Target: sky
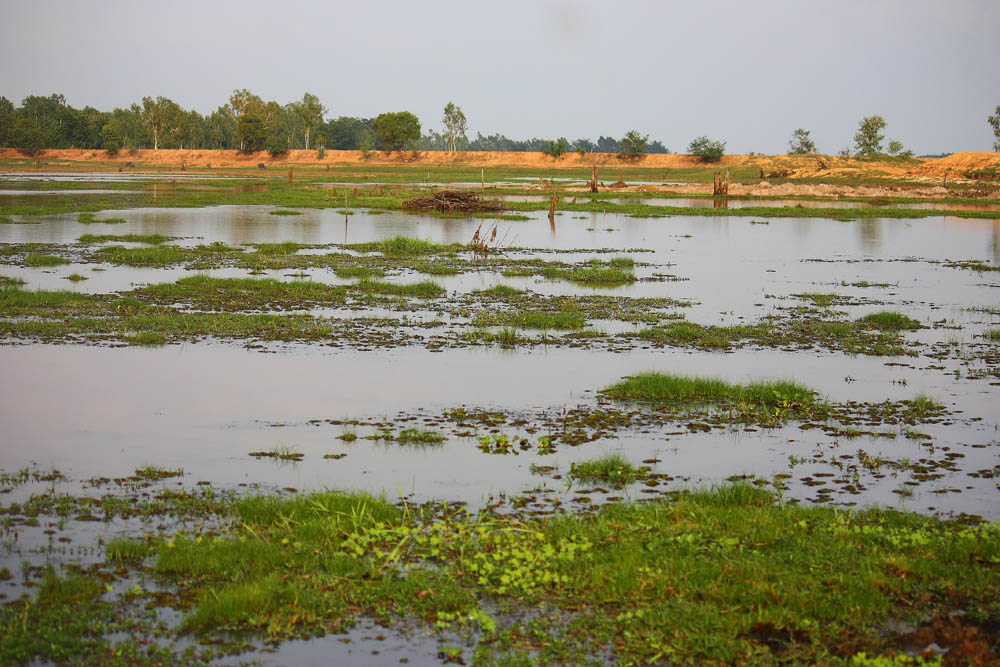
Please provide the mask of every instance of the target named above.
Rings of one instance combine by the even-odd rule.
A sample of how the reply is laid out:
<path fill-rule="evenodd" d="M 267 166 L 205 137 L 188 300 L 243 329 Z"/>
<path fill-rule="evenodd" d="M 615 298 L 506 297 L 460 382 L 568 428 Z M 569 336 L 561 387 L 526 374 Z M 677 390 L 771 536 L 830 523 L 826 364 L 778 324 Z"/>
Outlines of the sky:
<path fill-rule="evenodd" d="M 851 146 L 861 118 L 880 114 L 887 122 L 886 135 L 919 154 L 991 150 L 994 135 L 986 119 L 1000 103 L 1000 0 L 615 0 L 506 0 L 497 3 L 472 0 L 361 0 L 324 2 L 241 0 L 0 0 L 0 94 L 18 105 L 26 95 L 64 94 L 70 105 L 108 110 L 140 101 L 143 96 L 164 96 L 206 115 L 225 103 L 236 88 L 285 104 L 313 92 L 328 109 L 327 116 L 373 117 L 383 112 L 408 110 L 419 116 L 424 130 L 442 130 L 442 108 L 451 100 L 465 112 L 470 135 L 501 133 L 513 139 L 620 137 L 633 128 L 679 153 L 697 136 L 726 141 L 728 153 L 784 153 L 795 128 L 808 129 L 820 152 L 834 153 Z"/>

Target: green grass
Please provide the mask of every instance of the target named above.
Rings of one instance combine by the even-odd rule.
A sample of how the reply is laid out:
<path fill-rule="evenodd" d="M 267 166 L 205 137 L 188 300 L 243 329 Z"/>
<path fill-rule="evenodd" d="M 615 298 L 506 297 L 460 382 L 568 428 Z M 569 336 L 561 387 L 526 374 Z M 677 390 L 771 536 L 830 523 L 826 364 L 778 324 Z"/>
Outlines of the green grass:
<path fill-rule="evenodd" d="M 413 268 L 417 271 L 429 275 L 439 275 L 446 276 L 457 275 L 461 272 L 456 267 L 445 264 L 424 262 L 414 264 Z"/>
<path fill-rule="evenodd" d="M 514 298 L 526 294 L 525 290 L 520 289 L 505 285 L 500 284 L 487 289 L 479 291 L 480 294 L 500 298 Z"/>
<path fill-rule="evenodd" d="M 22 278 L 5 276 L 0 275 L 0 289 L 23 286 L 25 282 Z"/>
<path fill-rule="evenodd" d="M 400 444 L 421 445 L 436 445 L 444 442 L 446 439 L 445 435 L 439 432 L 414 428 L 402 429 L 393 439 Z"/>
<path fill-rule="evenodd" d="M 459 244 L 446 245 L 426 240 L 401 236 L 396 236 L 392 238 L 378 241 L 350 244 L 345 247 L 358 252 L 380 252 L 386 255 L 416 255 L 439 254 L 459 251 L 465 248 Z"/>
<path fill-rule="evenodd" d="M 924 419 L 924 418 L 945 412 L 946 408 L 942 403 L 931 397 L 925 394 L 921 393 L 910 399 L 907 411 L 908 416 L 918 419 Z"/>
<path fill-rule="evenodd" d="M 96 223 L 111 224 L 119 224 L 127 222 L 124 218 L 117 217 L 97 219 L 93 213 L 83 212 L 78 215 L 78 222 L 84 224 L 92 224 Z"/>
<path fill-rule="evenodd" d="M 138 291 L 142 296 L 156 303 L 190 303 L 200 307 L 221 310 L 234 310 L 296 307 L 305 304 L 338 304 L 344 301 L 346 292 L 343 287 L 334 287 L 311 281 L 282 281 L 271 278 L 216 278 L 201 273 L 171 283 L 150 285 Z"/>
<path fill-rule="evenodd" d="M 88 277 L 82 275 L 77 273 L 73 273 L 68 276 L 64 278 L 72 282 L 79 282 L 88 280 Z"/>
<path fill-rule="evenodd" d="M 83 244 L 94 244 L 108 242 L 125 242 L 144 243 L 154 245 L 158 245 L 173 239 L 164 235 L 158 234 L 131 234 L 115 235 L 107 234 L 103 235 L 85 234 L 77 238 L 77 242 Z"/>
<path fill-rule="evenodd" d="M 25 265 L 32 267 L 43 267 L 70 264 L 72 261 L 59 256 L 46 254 L 42 254 L 31 252 L 25 258 Z"/>
<path fill-rule="evenodd" d="M 791 381 L 779 381 L 757 382 L 744 385 L 732 384 L 719 379 L 694 377 L 656 372 L 648 372 L 627 378 L 602 390 L 604 394 L 613 398 L 662 402 L 667 401 L 725 401 L 765 406 L 793 403 L 807 405 L 813 402 L 815 394 L 812 390 Z"/>
<path fill-rule="evenodd" d="M 196 602 L 183 618 L 184 628 L 204 640 L 237 630 L 277 642 L 341 631 L 364 615 L 403 625 L 465 633 L 459 657 L 484 664 L 583 664 L 600 655 L 602 661 L 626 664 L 685 663 L 838 664 L 861 652 L 878 657 L 898 648 L 896 636 L 883 630 L 889 622 L 920 624 L 961 611 L 964 623 L 987 625 L 996 618 L 1000 532 L 996 527 L 969 528 L 936 519 L 886 510 L 850 511 L 778 504 L 771 493 L 743 483 L 679 495 L 675 500 L 613 504 L 591 514 L 544 517 L 454 513 L 424 517 L 367 495 L 326 493 L 288 497 L 250 497 L 235 503 L 232 528 L 214 539 L 197 539 L 182 535 L 152 543 L 153 568 L 161 583 Z M 610 475 L 629 464 L 624 460 L 593 467 Z M 19 619 L 16 610 L 1 612 L 0 621 Z M 539 607 L 559 614 L 537 614 Z"/>
<path fill-rule="evenodd" d="M 495 326 L 545 330 L 550 329 L 562 330 L 583 328 L 586 323 L 585 317 L 580 313 L 571 311 L 559 311 L 527 310 L 525 311 L 506 311 L 482 312 L 476 315 L 473 320 L 473 325 L 477 327 Z"/>
<path fill-rule="evenodd" d="M 415 297 L 420 298 L 433 298 L 442 296 L 446 293 L 445 289 L 436 283 L 429 281 L 423 281 L 416 283 L 400 284 L 368 279 L 363 279 L 352 287 L 362 292 L 369 294 Z"/>
<path fill-rule="evenodd" d="M 288 241 L 290 242 L 270 243 L 259 243 L 254 246 L 259 253 L 271 255 L 288 255 L 297 253 L 301 249 L 308 246 Z"/>
<path fill-rule="evenodd" d="M 302 215 L 301 211 L 292 210 L 284 209 L 277 209 L 275 210 L 269 211 L 269 215 L 282 216 L 293 216 Z"/>
<path fill-rule="evenodd" d="M 1000 342 L 1000 329 L 992 329 L 990 330 L 986 330 L 982 335 L 984 339 L 994 342 Z"/>
<path fill-rule="evenodd" d="M 807 300 L 819 307 L 827 308 L 833 305 L 834 301 L 838 296 L 837 294 L 811 293 L 794 294 L 794 296 Z"/>
<path fill-rule="evenodd" d="M 167 342 L 167 338 L 163 333 L 153 332 L 141 332 L 131 335 L 125 335 L 124 341 L 131 345 L 146 347 L 153 347 L 165 345 Z"/>
<path fill-rule="evenodd" d="M 858 324 L 868 327 L 885 331 L 911 330 L 923 328 L 919 322 L 900 313 L 891 311 L 882 311 L 866 315 L 857 320 Z"/>
<path fill-rule="evenodd" d="M 342 266 L 335 269 L 335 275 L 339 278 L 343 279 L 358 278 L 384 277 L 385 271 L 379 268 L 359 266 Z"/>
<path fill-rule="evenodd" d="M 574 479 L 585 482 L 601 482 L 620 486 L 628 484 L 639 478 L 643 472 L 619 454 L 610 454 L 596 459 L 573 463 L 569 475 Z"/>
<path fill-rule="evenodd" d="M 564 280 L 576 283 L 588 285 L 609 286 L 634 283 L 637 279 L 634 274 L 634 259 L 623 257 L 613 259 L 607 262 L 596 259 L 590 260 L 583 265 L 566 268 L 550 267 L 543 270 L 542 275 L 549 279 Z"/>
<path fill-rule="evenodd" d="M 487 329 L 477 328 L 466 330 L 462 335 L 463 339 L 472 343 L 483 344 L 491 344 L 495 343 L 505 347 L 513 347 L 528 342 L 528 339 L 521 336 L 515 328 L 511 327 L 504 327 L 494 332 Z"/>

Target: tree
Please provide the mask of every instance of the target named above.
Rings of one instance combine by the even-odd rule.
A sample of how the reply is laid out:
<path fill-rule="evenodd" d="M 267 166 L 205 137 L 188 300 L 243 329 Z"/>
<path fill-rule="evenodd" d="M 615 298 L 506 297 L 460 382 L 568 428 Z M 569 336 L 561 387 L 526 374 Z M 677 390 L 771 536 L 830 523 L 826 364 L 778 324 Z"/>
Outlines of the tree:
<path fill-rule="evenodd" d="M 689 153 L 700 158 L 702 162 L 712 162 L 719 161 L 724 154 L 726 142 L 721 140 L 715 141 L 711 140 L 706 136 L 701 136 L 691 141 L 688 148 Z"/>
<path fill-rule="evenodd" d="M 882 151 L 882 142 L 885 138 L 885 135 L 881 133 L 885 128 L 887 124 L 883 117 L 877 115 L 864 118 L 860 121 L 858 131 L 855 136 L 855 154 L 865 157 L 873 157 L 879 155 Z"/>
<path fill-rule="evenodd" d="M 443 122 L 446 130 L 445 134 L 449 143 L 450 151 L 454 152 L 456 149 L 456 140 L 459 136 L 465 138 L 467 129 L 467 124 L 466 117 L 462 110 L 450 101 L 444 108 Z"/>
<path fill-rule="evenodd" d="M 414 114 L 406 111 L 399 112 L 389 112 L 381 114 L 375 119 L 373 126 L 375 132 L 383 147 L 389 150 L 401 150 L 408 145 L 419 141 L 421 134 L 420 122 Z"/>
<path fill-rule="evenodd" d="M 635 130 L 630 130 L 619 143 L 621 157 L 636 159 L 646 152 L 646 146 L 648 139 L 648 135 L 642 136 Z"/>
<path fill-rule="evenodd" d="M 13 126 L 11 133 L 11 143 L 23 153 L 29 156 L 35 155 L 46 146 L 46 139 L 44 131 L 38 122 L 32 118 L 28 117 L 22 117 L 17 119 Z"/>
<path fill-rule="evenodd" d="M 654 140 L 649 144 L 648 151 L 649 153 L 658 154 L 669 154 L 671 153 L 670 149 L 665 146 L 662 142 L 658 140 Z"/>
<path fill-rule="evenodd" d="M 294 102 L 289 105 L 291 113 L 298 122 L 300 127 L 303 131 L 304 137 L 304 147 L 307 151 L 310 147 L 310 135 L 311 129 L 315 127 L 323 121 L 323 117 L 328 111 L 319 101 L 318 97 L 310 93 L 306 92 L 303 96 L 302 100 L 298 102 Z"/>
<path fill-rule="evenodd" d="M 573 148 L 579 152 L 582 149 L 584 153 L 589 152 L 593 152 L 596 146 L 593 142 L 585 138 L 581 138 L 573 142 Z"/>
<path fill-rule="evenodd" d="M 817 152 L 815 144 L 810 137 L 810 131 L 800 128 L 794 131 L 789 142 L 789 146 L 788 155 L 803 155 Z"/>
<path fill-rule="evenodd" d="M 175 130 L 183 113 L 180 106 L 167 98 L 160 96 L 154 100 L 150 97 L 143 97 L 141 117 L 147 130 L 152 134 L 154 150 L 158 149 L 160 138 Z"/>
<path fill-rule="evenodd" d="M 10 134 L 15 118 L 13 105 L 6 97 L 0 97 L 0 147 L 5 147 L 10 145 Z"/>
<path fill-rule="evenodd" d="M 604 153 L 615 153 L 619 152 L 619 146 L 617 140 L 611 137 L 599 136 L 597 143 L 597 151 Z"/>
<path fill-rule="evenodd" d="M 543 151 L 545 153 L 558 160 L 566 151 L 568 147 L 568 141 L 564 138 L 560 138 L 558 139 L 549 141 L 547 149 Z"/>
<path fill-rule="evenodd" d="M 251 152 L 264 149 L 268 141 L 268 134 L 264 119 L 262 115 L 258 113 L 242 113 L 237 122 L 237 135 L 240 145 L 240 150 L 246 152 Z"/>
<path fill-rule="evenodd" d="M 993 130 L 995 139 L 993 146 L 993 150 L 1000 153 L 1000 104 L 998 104 L 996 108 L 996 113 L 988 117 L 988 121 Z"/>

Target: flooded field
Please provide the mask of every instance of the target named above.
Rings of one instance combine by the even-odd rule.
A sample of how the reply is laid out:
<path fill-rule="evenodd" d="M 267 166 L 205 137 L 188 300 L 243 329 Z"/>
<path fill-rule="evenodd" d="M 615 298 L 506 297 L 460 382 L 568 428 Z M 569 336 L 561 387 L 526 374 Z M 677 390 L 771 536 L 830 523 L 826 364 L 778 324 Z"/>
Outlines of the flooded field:
<path fill-rule="evenodd" d="M 0 500 L 7 506 L 125 493 L 133 504 L 178 493 L 240 497 L 252 491 L 287 497 L 330 489 L 365 492 L 416 507 L 425 504 L 546 517 L 623 500 L 642 501 L 740 480 L 778 495 L 783 504 L 890 507 L 975 522 L 1000 520 L 1000 220 L 942 217 L 861 219 L 706 217 L 637 218 L 611 213 L 529 212 L 526 220 L 454 219 L 362 208 L 347 211 L 234 205 L 199 208 L 142 208 L 103 212 L 82 221 L 78 213 L 42 216 L 28 224 L 0 224 L 0 277 L 3 295 L 0 406 L 5 441 L 0 454 Z M 90 547 L 99 532 L 140 536 L 150 524 L 117 513 L 112 525 L 64 519 L 92 513 L 75 508 L 32 525 L 30 513 L 9 515 L 0 565 L 9 572 L 66 560 L 103 561 Z M 635 377 L 722 379 L 718 393 L 632 395 L 618 384 Z M 416 634 L 377 659 L 419 654 L 436 663 L 435 645 Z M 274 660 L 296 662 L 327 654 L 313 642 L 284 643 Z M 634 473 L 590 478 L 582 472 L 593 460 L 616 456 Z M 657 206 L 712 206 L 707 199 L 649 200 Z M 368 647 L 378 626 L 353 631 L 353 648 Z M 839 202 L 787 202 L 766 205 L 835 207 Z M 497 234 L 476 251 L 469 242 L 494 228 Z M 25 589 L 22 581 L 3 583 L 12 599 Z M 170 526 L 190 526 L 174 514 Z"/>

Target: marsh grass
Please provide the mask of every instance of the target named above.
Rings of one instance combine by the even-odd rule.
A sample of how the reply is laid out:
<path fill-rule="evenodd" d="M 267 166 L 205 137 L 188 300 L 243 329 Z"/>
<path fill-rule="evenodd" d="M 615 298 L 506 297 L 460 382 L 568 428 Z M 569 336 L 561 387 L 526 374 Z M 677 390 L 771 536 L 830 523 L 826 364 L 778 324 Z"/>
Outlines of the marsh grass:
<path fill-rule="evenodd" d="M 72 282 L 79 282 L 88 280 L 90 278 L 77 273 L 73 273 L 63 278 Z"/>
<path fill-rule="evenodd" d="M 14 277 L 4 276 L 0 275 L 0 290 L 7 288 L 15 287 L 19 287 L 24 286 L 25 282 L 22 278 L 18 277 Z"/>
<path fill-rule="evenodd" d="M 369 279 L 363 279 L 351 287 L 366 294 L 413 297 L 420 298 L 436 298 L 445 294 L 445 288 L 431 281 L 423 281 L 416 283 L 399 284 Z"/>
<path fill-rule="evenodd" d="M 93 224 L 97 223 L 110 224 L 119 224 L 127 222 L 124 218 L 116 217 L 97 219 L 94 213 L 84 212 L 78 215 L 77 222 L 84 224 Z"/>
<path fill-rule="evenodd" d="M 123 336 L 123 340 L 130 345 L 145 347 L 154 347 L 166 345 L 167 341 L 167 337 L 163 333 L 153 332 L 141 332 L 130 335 Z"/>
<path fill-rule="evenodd" d="M 581 313 L 567 310 L 561 311 L 527 310 L 521 311 L 480 312 L 473 319 L 473 325 L 477 327 L 495 326 L 545 330 L 550 329 L 562 330 L 583 328 L 586 323 L 586 319 Z"/>
<path fill-rule="evenodd" d="M 572 478 L 585 482 L 602 482 L 620 486 L 630 484 L 642 475 L 642 470 L 632 465 L 629 461 L 618 453 L 606 455 L 596 459 L 573 463 L 569 474 Z"/>
<path fill-rule="evenodd" d="M 879 656 L 898 649 L 898 636 L 884 631 L 885 623 L 901 620 L 918 625 L 962 611 L 963 622 L 984 624 L 993 617 L 1000 574 L 991 565 L 1000 554 L 1000 530 L 990 526 L 971 527 L 914 514 L 877 509 L 858 511 L 778 504 L 775 495 L 747 484 L 734 484 L 643 503 L 617 503 L 584 515 L 563 514 L 552 517 L 455 512 L 428 515 L 362 494 L 321 493 L 291 497 L 251 496 L 232 505 L 232 527 L 212 540 L 182 534 L 152 542 L 153 573 L 181 599 L 196 600 L 183 618 L 183 627 L 205 641 L 235 630 L 276 642 L 342 631 L 363 615 L 448 631 L 467 632 L 478 664 L 583 664 L 597 655 L 626 665 L 664 662 L 836 664 L 862 651 Z M 70 608 L 103 590 L 96 577 L 97 586 L 46 584 L 44 594 Z M 591 464 L 595 473 L 611 475 L 631 465 L 625 460 Z M 556 620 L 532 612 L 542 604 L 561 610 Z M 22 609 L 0 611 L 0 620 L 19 623 Z M 574 476 L 589 470 L 586 462 L 574 466 Z M 914 610 L 914 595 L 925 601 Z"/>
<path fill-rule="evenodd" d="M 882 311 L 863 316 L 857 320 L 857 323 L 863 326 L 885 331 L 913 330 L 922 328 L 920 322 L 897 312 L 891 311 Z"/>
<path fill-rule="evenodd" d="M 502 298 L 514 298 L 526 294 L 526 291 L 506 285 L 499 284 L 485 290 L 481 290 L 477 293 L 493 297 Z"/>
<path fill-rule="evenodd" d="M 287 242 L 271 243 L 265 243 L 253 244 L 258 253 L 272 255 L 289 255 L 297 253 L 301 249 L 307 247 L 306 245 L 288 241 Z"/>
<path fill-rule="evenodd" d="M 511 327 L 503 327 L 495 331 L 487 329 L 477 328 L 466 330 L 462 335 L 463 339 L 472 343 L 491 344 L 495 343 L 505 347 L 512 347 L 529 342 L 529 339 L 521 336 L 515 328 Z"/>
<path fill-rule="evenodd" d="M 446 440 L 446 436 L 440 432 L 414 428 L 408 428 L 400 431 L 394 438 L 395 442 L 401 444 L 418 446 L 439 445 Z"/>
<path fill-rule="evenodd" d="M 108 242 L 123 242 L 144 243 L 152 245 L 159 245 L 171 240 L 173 238 L 159 234 L 126 234 L 118 235 L 106 234 L 102 235 L 88 234 L 83 234 L 76 241 L 82 244 L 94 244 Z"/>
<path fill-rule="evenodd" d="M 282 216 L 293 216 L 302 215 L 302 212 L 300 211 L 285 209 L 278 209 L 269 211 L 269 215 Z"/>
<path fill-rule="evenodd" d="M 451 253 L 463 250 L 465 248 L 459 244 L 452 244 L 448 245 L 415 238 L 399 236 L 388 239 L 362 243 L 349 244 L 345 247 L 358 252 L 380 252 L 386 255 L 421 255 Z"/>
<path fill-rule="evenodd" d="M 802 293 L 800 294 L 792 295 L 809 301 L 817 307 L 827 308 L 833 305 L 834 301 L 838 298 L 838 294 L 831 293 L 827 294 L 823 293 Z"/>
<path fill-rule="evenodd" d="M 24 261 L 27 266 L 34 267 L 42 267 L 62 265 L 72 263 L 71 260 L 55 255 L 41 254 L 32 252 L 27 255 Z"/>
<path fill-rule="evenodd" d="M 381 268 L 358 266 L 341 266 L 335 268 L 335 275 L 339 278 L 343 279 L 358 278 L 364 278 L 383 277 L 386 272 Z"/>
<path fill-rule="evenodd" d="M 415 271 L 429 275 L 437 275 L 448 276 L 457 275 L 461 272 L 456 267 L 445 264 L 422 262 L 413 266 Z"/>
<path fill-rule="evenodd" d="M 548 279 L 563 280 L 580 284 L 613 286 L 634 283 L 637 279 L 634 274 L 634 260 L 626 257 L 618 257 L 605 262 L 594 258 L 581 265 L 568 268 L 550 267 L 544 269 L 541 274 Z"/>
<path fill-rule="evenodd" d="M 945 413 L 946 407 L 942 403 L 931 397 L 925 394 L 921 393 L 916 395 L 910 400 L 906 411 L 907 415 L 917 419 L 923 419 L 927 417 Z"/>
<path fill-rule="evenodd" d="M 769 407 L 781 404 L 807 405 L 813 403 L 815 392 L 799 384 L 789 381 L 777 381 L 757 382 L 744 385 L 732 384 L 719 379 L 694 377 L 656 372 L 648 372 L 627 378 L 604 389 L 602 393 L 613 398 L 661 402 L 668 401 L 680 401 L 709 402 L 724 401 Z"/>
<path fill-rule="evenodd" d="M 982 335 L 983 338 L 992 342 L 1000 342 L 1000 329 L 992 329 L 990 330 L 986 330 Z"/>

